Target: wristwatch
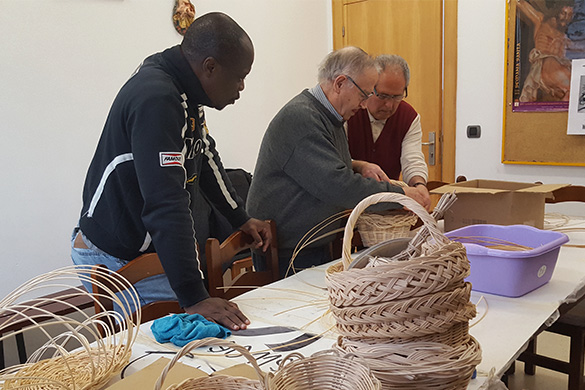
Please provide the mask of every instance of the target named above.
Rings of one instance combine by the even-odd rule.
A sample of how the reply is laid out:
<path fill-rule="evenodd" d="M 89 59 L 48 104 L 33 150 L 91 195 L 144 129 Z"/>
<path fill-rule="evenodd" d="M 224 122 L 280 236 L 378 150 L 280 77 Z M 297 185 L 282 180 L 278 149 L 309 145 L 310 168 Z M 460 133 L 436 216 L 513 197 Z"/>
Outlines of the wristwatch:
<path fill-rule="evenodd" d="M 426 183 L 422 182 L 418 182 L 414 184 L 413 187 L 418 187 L 416 186 L 422 185 L 426 187 Z"/>

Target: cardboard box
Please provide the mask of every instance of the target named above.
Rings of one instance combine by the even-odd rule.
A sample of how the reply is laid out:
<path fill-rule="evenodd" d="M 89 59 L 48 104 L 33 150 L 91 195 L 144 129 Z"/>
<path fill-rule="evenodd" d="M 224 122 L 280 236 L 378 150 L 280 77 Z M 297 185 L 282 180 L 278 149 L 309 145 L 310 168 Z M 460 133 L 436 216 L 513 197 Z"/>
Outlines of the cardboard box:
<path fill-rule="evenodd" d="M 442 194 L 455 191 L 458 199 L 444 215 L 445 232 L 469 225 L 478 224 L 488 224 L 507 225 L 520 224 L 527 225 L 542 229 L 544 222 L 544 215 L 545 199 L 554 197 L 552 192 L 559 188 L 569 186 L 569 184 L 542 184 L 510 182 L 506 181 L 484 180 L 480 179 L 467 181 L 443 186 L 431 191 L 434 194 Z"/>

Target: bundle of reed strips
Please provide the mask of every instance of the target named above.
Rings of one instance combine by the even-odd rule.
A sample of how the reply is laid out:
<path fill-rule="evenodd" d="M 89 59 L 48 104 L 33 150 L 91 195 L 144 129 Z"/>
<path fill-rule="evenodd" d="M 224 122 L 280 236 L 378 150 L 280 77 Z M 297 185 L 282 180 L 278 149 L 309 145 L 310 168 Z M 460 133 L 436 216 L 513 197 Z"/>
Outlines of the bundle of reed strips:
<path fill-rule="evenodd" d="M 468 334 L 468 321 L 476 315 L 475 307 L 470 301 L 471 285 L 463 280 L 469 275 L 470 269 L 464 246 L 460 243 L 451 241 L 440 232 L 433 217 L 417 203 L 404 195 L 392 193 L 382 193 L 368 197 L 358 204 L 348 219 L 344 236 L 342 266 L 329 268 L 326 277 L 331 310 L 341 337 L 336 347 L 342 352 L 351 353 L 365 360 L 381 383 L 383 389 L 415 389 L 422 388 L 445 389 L 465 389 L 476 366 L 481 361 L 481 351 L 478 343 Z M 355 222 L 365 208 L 380 202 L 398 202 L 413 212 L 423 221 L 424 225 L 410 243 L 407 249 L 390 259 L 382 258 L 373 259 L 363 268 L 350 268 L 351 261 L 350 246 Z M 451 205 L 455 195 L 449 194 L 447 199 L 441 200 Z"/>
<path fill-rule="evenodd" d="M 115 273 L 102 273 L 102 279 L 110 286 L 101 286 L 107 291 L 108 297 L 118 304 L 120 312 L 108 311 L 92 315 L 68 303 L 67 299 L 73 294 L 90 296 L 98 306 L 98 299 L 82 288 L 73 288 L 74 292 L 67 295 L 55 293 L 79 284 L 79 280 L 100 284 L 91 277 L 92 267 L 86 266 L 73 266 L 52 271 L 37 277 L 22 285 L 0 301 L 0 315 L 7 319 L 0 324 L 0 331 L 23 321 L 29 324 L 16 331 L 0 337 L 0 342 L 19 333 L 23 333 L 35 330 L 46 338 L 45 344 L 33 353 L 25 364 L 12 366 L 0 371 L 0 389 L 78 389 L 101 388 L 128 363 L 131 353 L 131 348 L 137 336 L 140 317 L 140 306 L 137 293 L 129 282 Z M 46 304 L 59 303 L 70 306 L 72 313 L 65 316 L 59 316 L 45 309 Z M 137 307 L 137 324 L 131 320 L 130 311 Z M 119 331 L 115 334 L 109 324 L 116 324 Z M 126 291 L 122 298 L 115 295 L 122 291 Z M 51 297 L 43 297 L 51 292 Z"/>

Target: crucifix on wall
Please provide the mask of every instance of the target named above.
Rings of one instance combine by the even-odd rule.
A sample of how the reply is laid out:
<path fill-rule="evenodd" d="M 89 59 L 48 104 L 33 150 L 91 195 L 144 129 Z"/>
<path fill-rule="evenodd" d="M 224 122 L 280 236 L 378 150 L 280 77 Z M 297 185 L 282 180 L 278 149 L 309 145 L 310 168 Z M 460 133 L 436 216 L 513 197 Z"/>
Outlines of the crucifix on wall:
<path fill-rule="evenodd" d="M 193 4 L 191 4 L 190 0 L 176 0 L 173 10 L 173 23 L 177 32 L 182 35 L 184 35 L 187 29 L 191 24 L 194 20 L 195 16 L 195 8 Z"/>

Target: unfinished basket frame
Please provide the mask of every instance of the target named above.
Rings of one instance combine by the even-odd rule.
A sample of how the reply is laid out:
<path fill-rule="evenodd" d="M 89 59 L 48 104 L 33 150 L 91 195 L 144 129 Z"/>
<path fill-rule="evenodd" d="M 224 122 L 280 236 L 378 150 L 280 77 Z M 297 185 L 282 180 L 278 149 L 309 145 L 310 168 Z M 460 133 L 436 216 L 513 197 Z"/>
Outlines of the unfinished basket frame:
<path fill-rule="evenodd" d="M 138 334 L 137 330 L 140 323 L 140 307 L 138 295 L 130 283 L 118 274 L 108 272 L 101 275 L 111 286 L 103 286 L 108 297 L 118 304 L 120 312 L 108 311 L 92 315 L 66 302 L 73 294 L 57 295 L 50 298 L 34 298 L 57 290 L 70 289 L 80 281 L 101 284 L 91 279 L 92 266 L 70 266 L 43 274 L 22 285 L 0 301 L 0 314 L 9 317 L 0 327 L 6 329 L 16 322 L 27 321 L 32 324 L 0 337 L 0 341 L 19 333 L 23 333 L 35 329 L 40 331 L 47 339 L 46 343 L 31 355 L 25 364 L 12 366 L 0 371 L 0 387 L 4 389 L 26 388 L 31 389 L 74 389 L 99 388 L 105 385 L 111 377 L 121 371 L 131 357 L 131 348 Z M 57 302 L 70 306 L 72 314 L 61 317 L 42 308 L 44 304 Z M 75 293 L 90 296 L 99 305 L 97 298 L 82 288 L 73 288 Z M 60 326 L 64 328 L 63 332 L 53 336 L 49 327 Z M 130 313 L 131 307 L 137 308 L 137 322 L 133 322 Z M 119 332 L 115 334 L 110 330 L 112 324 L 117 324 Z M 126 292 L 122 298 L 115 294 L 122 291 Z M 102 338 L 101 329 L 105 333 Z"/>

